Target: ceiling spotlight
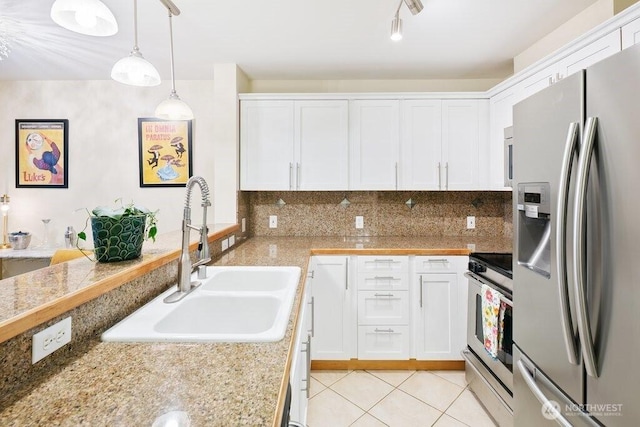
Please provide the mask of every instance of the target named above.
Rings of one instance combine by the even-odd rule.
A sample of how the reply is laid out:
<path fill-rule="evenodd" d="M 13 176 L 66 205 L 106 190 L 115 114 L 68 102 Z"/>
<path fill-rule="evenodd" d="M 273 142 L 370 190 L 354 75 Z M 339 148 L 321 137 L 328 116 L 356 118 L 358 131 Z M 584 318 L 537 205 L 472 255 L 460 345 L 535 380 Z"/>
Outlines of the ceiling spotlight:
<path fill-rule="evenodd" d="M 107 6 L 99 0 L 56 0 L 51 7 L 51 17 L 55 23 L 69 30 L 86 35 L 97 36 L 110 36 L 116 34 L 118 30 L 118 24 L 113 14 Z"/>
<path fill-rule="evenodd" d="M 169 19 L 170 43 L 170 55 L 171 75 L 172 89 L 168 98 L 160 103 L 156 108 L 155 113 L 155 117 L 168 120 L 190 120 L 194 117 L 191 108 L 185 102 L 181 100 L 176 91 L 175 86 L 174 59 L 172 20 L 173 15 L 180 15 L 180 10 L 169 0 L 159 0 L 167 7 Z"/>
<path fill-rule="evenodd" d="M 391 32 L 391 40 L 398 41 L 402 39 L 402 20 L 399 16 L 400 8 L 404 2 L 414 16 L 422 11 L 423 7 L 421 0 L 400 0 L 399 4 L 396 11 L 394 18 L 392 21 Z"/>
<path fill-rule="evenodd" d="M 419 13 L 423 10 L 423 5 L 421 1 L 422 0 L 404 0 L 405 3 L 413 15 L 417 15 Z"/>
<path fill-rule="evenodd" d="M 111 73 L 111 78 L 121 83 L 136 86 L 155 86 L 159 85 L 161 81 L 160 76 L 156 68 L 148 61 L 143 57 L 138 47 L 137 28 L 137 0 L 133 0 L 134 10 L 134 44 L 133 49 L 128 56 L 121 59 L 113 66 Z"/>
<path fill-rule="evenodd" d="M 397 13 L 392 21 L 391 32 L 391 40 L 398 41 L 402 39 L 402 19 L 399 18 L 399 14 Z"/>

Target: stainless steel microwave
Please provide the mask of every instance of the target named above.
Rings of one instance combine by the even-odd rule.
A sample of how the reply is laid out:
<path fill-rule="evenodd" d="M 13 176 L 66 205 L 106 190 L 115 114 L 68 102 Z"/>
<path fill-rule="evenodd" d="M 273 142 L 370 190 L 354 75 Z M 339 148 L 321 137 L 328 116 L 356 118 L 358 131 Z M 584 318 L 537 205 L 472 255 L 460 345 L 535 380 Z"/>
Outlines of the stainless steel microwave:
<path fill-rule="evenodd" d="M 504 129 L 504 169 L 505 187 L 512 187 L 513 173 L 513 127 L 508 127 Z"/>

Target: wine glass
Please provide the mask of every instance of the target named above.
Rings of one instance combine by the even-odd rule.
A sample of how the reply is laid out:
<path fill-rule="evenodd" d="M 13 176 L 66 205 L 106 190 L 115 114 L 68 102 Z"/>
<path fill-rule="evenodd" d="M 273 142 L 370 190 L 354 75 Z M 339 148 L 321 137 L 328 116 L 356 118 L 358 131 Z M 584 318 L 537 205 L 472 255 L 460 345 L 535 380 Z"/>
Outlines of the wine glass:
<path fill-rule="evenodd" d="M 47 219 L 40 219 L 43 223 L 44 227 L 44 233 L 41 245 L 42 248 L 48 248 L 49 246 L 49 224 L 51 220 L 50 218 L 45 218 Z"/>

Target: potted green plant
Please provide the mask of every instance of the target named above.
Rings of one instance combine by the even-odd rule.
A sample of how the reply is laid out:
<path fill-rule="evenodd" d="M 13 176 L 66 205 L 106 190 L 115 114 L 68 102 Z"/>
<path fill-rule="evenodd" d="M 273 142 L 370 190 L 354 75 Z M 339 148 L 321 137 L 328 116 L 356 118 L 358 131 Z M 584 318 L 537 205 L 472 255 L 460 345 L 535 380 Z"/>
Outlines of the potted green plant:
<path fill-rule="evenodd" d="M 95 259 L 99 262 L 111 262 L 122 261 L 140 257 L 143 241 L 147 239 L 155 240 L 157 233 L 157 211 L 152 211 L 142 206 L 131 203 L 125 206 L 119 198 L 118 201 L 121 205 L 113 208 L 102 206 L 97 207 L 90 212 L 84 230 L 78 233 L 78 243 L 82 240 L 86 241 L 86 235 L 85 231 L 90 221 L 93 236 Z"/>

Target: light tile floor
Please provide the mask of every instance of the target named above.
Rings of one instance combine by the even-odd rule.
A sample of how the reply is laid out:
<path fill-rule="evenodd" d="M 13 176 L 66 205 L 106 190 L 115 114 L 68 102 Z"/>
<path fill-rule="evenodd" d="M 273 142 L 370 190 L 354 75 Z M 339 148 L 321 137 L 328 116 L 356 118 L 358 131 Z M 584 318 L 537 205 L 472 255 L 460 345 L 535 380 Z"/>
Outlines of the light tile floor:
<path fill-rule="evenodd" d="M 374 371 L 312 371 L 307 423 L 309 427 L 397 427 L 425 426 L 446 427 L 495 427 L 494 423 L 467 386 L 463 371 Z"/>

